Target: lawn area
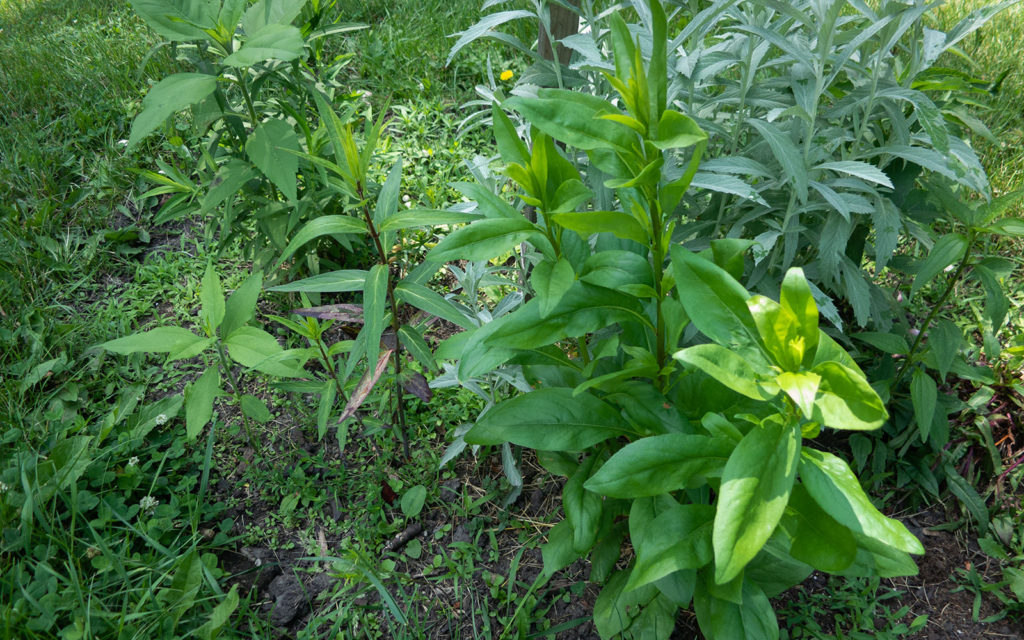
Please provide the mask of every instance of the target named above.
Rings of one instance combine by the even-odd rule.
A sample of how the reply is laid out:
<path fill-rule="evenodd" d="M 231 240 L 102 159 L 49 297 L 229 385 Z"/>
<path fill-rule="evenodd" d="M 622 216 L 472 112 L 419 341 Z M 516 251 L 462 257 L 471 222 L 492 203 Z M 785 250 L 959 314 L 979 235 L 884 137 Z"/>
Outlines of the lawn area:
<path fill-rule="evenodd" d="M 624 0 L 513 0 L 0 0 L 0 638 L 186 638 L 711 638 L 715 640 L 825 638 L 1024 638 L 1024 57 L 1024 5 L 953 0 L 937 6 L 834 0 Z M 566 65 L 538 53 L 538 37 L 574 15 L 566 32 Z"/>

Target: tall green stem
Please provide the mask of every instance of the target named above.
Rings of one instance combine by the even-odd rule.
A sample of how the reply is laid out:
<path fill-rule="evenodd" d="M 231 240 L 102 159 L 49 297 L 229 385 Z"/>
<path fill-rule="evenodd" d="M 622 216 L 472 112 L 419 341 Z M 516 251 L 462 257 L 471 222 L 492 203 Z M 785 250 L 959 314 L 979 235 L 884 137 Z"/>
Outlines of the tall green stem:
<path fill-rule="evenodd" d="M 218 339 L 216 346 L 221 365 L 231 385 L 236 402 L 241 406 L 241 391 L 236 377 L 225 354 L 223 345 Z M 243 424 L 252 448 L 254 452 L 261 451 L 248 418 L 243 410 L 242 412 Z"/>

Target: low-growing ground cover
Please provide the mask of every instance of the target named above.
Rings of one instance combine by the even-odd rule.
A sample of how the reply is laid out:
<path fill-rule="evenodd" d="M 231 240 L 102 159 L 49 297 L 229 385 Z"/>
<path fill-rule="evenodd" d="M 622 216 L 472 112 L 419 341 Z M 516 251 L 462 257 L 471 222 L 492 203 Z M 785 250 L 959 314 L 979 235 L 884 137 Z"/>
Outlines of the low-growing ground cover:
<path fill-rule="evenodd" d="M 558 520 L 564 481 L 550 475 L 532 453 L 484 449 L 440 465 L 458 427 L 475 421 L 487 398 L 458 387 L 436 388 L 430 401 L 408 396 L 406 425 L 413 455 L 405 460 L 400 440 L 383 420 L 348 429 L 342 454 L 333 424 L 325 428 L 313 389 L 236 369 L 238 388 L 224 390 L 259 402 L 251 411 L 226 393 L 215 401 L 212 428 L 191 442 L 183 438 L 190 410 L 178 393 L 194 394 L 206 366 L 198 353 L 170 363 L 140 354 L 122 358 L 95 346 L 159 324 L 202 332 L 210 288 L 203 280 L 214 246 L 201 221 L 186 217 L 164 225 L 152 224 L 168 194 L 141 195 L 154 185 L 129 169 L 153 169 L 155 159 L 186 168 L 198 149 L 157 134 L 130 155 L 123 148 L 149 85 L 188 66 L 163 49 L 144 57 L 157 40 L 128 7 L 98 0 L 83 3 L 9 3 L 0 11 L 0 92 L 5 102 L 0 138 L 3 232 L 0 314 L 4 338 L 0 518 L 0 627 L 7 637 L 179 637 L 186 634 L 227 637 L 597 637 L 592 618 L 598 594 L 588 561 L 580 559 L 548 578 L 539 546 Z M 1020 501 L 1020 353 L 1004 352 L 997 363 L 1003 378 L 988 384 L 950 379 L 941 391 L 959 394 L 971 409 L 955 414 L 949 459 L 978 497 L 959 486 L 939 498 L 882 474 L 861 476 L 926 546 L 918 577 L 844 580 L 817 574 L 773 602 L 787 637 L 1013 637 L 1020 634 L 1022 526 Z M 384 112 L 389 134 L 370 170 L 381 183 L 400 155 L 404 161 L 399 207 L 442 209 L 462 199 L 449 183 L 474 179 L 464 162 L 497 154 L 487 130 L 457 135 L 474 84 L 511 88 L 505 69 L 520 75 L 527 63 L 497 46 L 467 48 L 446 68 L 450 34 L 478 20 L 479 3 L 342 3 L 338 16 L 370 27 L 327 42 L 327 57 L 340 56 L 339 84 L 373 94 L 357 98 Z M 1009 70 L 990 111 L 980 111 L 997 142 L 976 141 L 997 195 L 1019 187 L 1021 62 L 1002 53 L 1024 29 L 1020 9 L 1012 9 L 964 44 L 979 65 L 971 73 L 993 79 Z M 270 318 L 311 303 L 273 293 L 256 305 L 257 322 L 292 348 L 306 345 Z M 242 239 L 214 259 L 226 292 L 238 291 L 253 268 Z M 946 302 L 967 327 L 984 315 L 984 294 L 966 286 Z M 1022 330 L 1020 280 L 1010 280 L 1009 341 Z M 356 338 L 360 325 L 342 317 L 325 330 L 328 345 Z M 495 279 L 481 283 L 482 300 L 496 302 L 514 287 Z M 430 347 L 456 331 L 455 324 L 436 322 L 424 334 Z M 694 615 L 681 612 L 673 638 L 699 634 Z M 371 396 L 362 409 L 370 418 L 387 414 L 388 396 Z M 436 238 L 409 235 L 404 251 L 420 255 Z M 855 446 L 836 437 L 829 447 L 850 452 L 859 473 L 866 467 Z M 992 249 L 1019 262 L 1019 247 L 1005 240 Z M 477 291 L 450 274 L 444 287 Z M 247 419 L 258 437 L 247 439 Z M 628 544 L 619 564 L 631 560 Z"/>

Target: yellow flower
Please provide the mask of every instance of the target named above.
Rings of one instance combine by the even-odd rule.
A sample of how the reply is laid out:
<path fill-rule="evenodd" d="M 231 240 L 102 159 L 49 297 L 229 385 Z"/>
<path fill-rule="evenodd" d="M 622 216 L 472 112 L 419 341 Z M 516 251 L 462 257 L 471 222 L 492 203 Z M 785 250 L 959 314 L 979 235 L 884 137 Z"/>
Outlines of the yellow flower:
<path fill-rule="evenodd" d="M 514 75 L 513 71 L 509 70 L 504 70 L 500 75 L 500 80 L 504 81 L 508 81 L 512 79 Z"/>

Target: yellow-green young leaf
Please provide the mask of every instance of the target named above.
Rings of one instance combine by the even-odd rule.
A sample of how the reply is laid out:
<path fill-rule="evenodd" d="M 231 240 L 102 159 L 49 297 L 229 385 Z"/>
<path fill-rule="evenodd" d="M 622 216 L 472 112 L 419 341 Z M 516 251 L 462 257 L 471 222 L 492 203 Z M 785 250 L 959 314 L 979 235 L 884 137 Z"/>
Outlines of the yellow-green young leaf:
<path fill-rule="evenodd" d="M 219 277 L 211 263 L 207 268 L 201 284 L 200 301 L 202 306 L 200 314 L 200 318 L 206 323 L 210 335 L 215 335 L 225 315 L 225 302 L 223 288 Z"/>
<path fill-rule="evenodd" d="M 127 148 L 131 149 L 150 133 L 160 126 L 171 115 L 203 100 L 216 89 L 217 80 L 216 76 L 196 73 L 181 73 L 168 76 L 152 87 L 143 100 L 143 109 L 133 122 Z"/>
<path fill-rule="evenodd" d="M 204 341 L 204 339 L 181 327 L 160 327 L 151 330 L 102 343 L 100 347 L 109 351 L 123 355 L 140 352 L 149 353 L 166 353 L 179 351 L 197 343 Z"/>
<path fill-rule="evenodd" d="M 795 267 L 788 270 L 782 284 L 780 299 L 781 306 L 790 312 L 796 323 L 796 333 L 801 338 L 804 354 L 801 361 L 806 363 L 812 359 L 817 347 L 819 333 L 818 324 L 819 317 L 818 310 L 808 283 L 801 269 Z"/>
<path fill-rule="evenodd" d="M 289 202 L 294 202 L 297 197 L 296 177 L 298 165 L 298 157 L 289 151 L 299 152 L 298 136 L 289 124 L 283 120 L 271 119 L 258 125 L 248 139 L 245 146 L 249 158 L 264 175 L 279 189 Z"/>
<path fill-rule="evenodd" d="M 937 384 L 926 372 L 916 367 L 913 373 L 911 384 L 911 396 L 914 412 L 922 442 L 927 441 L 931 429 L 937 402 Z"/>
<path fill-rule="evenodd" d="M 598 460 L 598 455 L 590 455 L 582 462 L 577 470 L 568 480 L 563 488 L 562 501 L 566 518 L 573 530 L 573 549 L 578 555 L 586 554 L 596 541 L 602 513 L 602 497 L 583 488 Z"/>
<path fill-rule="evenodd" d="M 750 431 L 737 446 L 727 463 L 722 478 L 715 517 L 713 540 L 715 563 L 715 582 L 721 585 L 732 581 L 762 548 L 774 531 L 785 510 L 796 475 L 800 449 L 801 433 L 798 426 L 767 422 Z"/>
<path fill-rule="evenodd" d="M 834 519 L 854 532 L 858 533 L 905 552 L 917 554 L 924 553 L 923 545 L 900 522 L 886 517 L 875 508 L 865 493 L 856 477 L 844 461 L 833 454 L 804 447 L 800 460 L 800 478 L 810 494 L 821 508 Z"/>
<path fill-rule="evenodd" d="M 779 386 L 794 402 L 808 420 L 812 419 L 816 395 L 822 378 L 813 372 L 801 371 L 799 372 L 784 372 L 776 377 L 775 381 Z"/>
<path fill-rule="evenodd" d="M 758 376 L 754 367 L 740 355 L 732 350 L 717 344 L 701 344 L 678 351 L 674 354 L 674 358 L 707 374 L 725 386 L 743 395 L 756 400 L 768 400 L 774 395 L 764 391 L 758 383 Z"/>
<path fill-rule="evenodd" d="M 212 416 L 214 400 L 219 392 L 220 382 L 220 375 L 218 366 L 211 366 L 187 389 L 185 396 L 186 422 L 186 435 L 189 440 L 194 439 L 208 423 Z"/>
<path fill-rule="evenodd" d="M 814 420 L 831 428 L 850 430 L 871 430 L 880 428 L 889 416 L 880 397 L 870 386 L 862 374 L 837 362 L 825 362 L 815 366 L 812 371 L 821 377 L 818 396 L 815 402 L 814 413 Z"/>
<path fill-rule="evenodd" d="M 637 555 L 636 563 L 625 587 L 626 592 L 645 585 L 681 570 L 700 569 L 713 559 L 712 534 L 715 509 L 707 505 L 688 504 L 675 506 L 657 515 L 641 532 L 639 538 L 632 541 Z"/>
<path fill-rule="evenodd" d="M 446 236 L 427 256 L 430 261 L 445 262 L 456 260 L 488 260 L 504 254 L 539 231 L 538 227 L 521 217 L 517 219 L 504 218 L 479 220 Z"/>
<path fill-rule="evenodd" d="M 628 213 L 615 211 L 592 211 L 590 212 L 572 212 L 556 214 L 551 217 L 553 221 L 568 229 L 578 232 L 585 238 L 595 233 L 606 232 L 611 233 L 617 237 L 634 241 L 643 245 L 649 243 L 649 235 L 635 218 Z"/>
<path fill-rule="evenodd" d="M 563 388 L 542 389 L 507 400 L 490 409 L 464 437 L 468 444 L 497 444 L 508 442 L 535 449 L 561 451 L 581 451 L 607 439 L 628 433 L 630 429 L 616 409 L 594 396 L 587 394 L 573 396 L 571 389 Z"/>
<path fill-rule="evenodd" d="M 746 304 L 757 327 L 763 346 L 773 361 L 786 371 L 794 371 L 800 369 L 802 360 L 806 352 L 804 337 L 798 334 L 799 327 L 797 319 L 790 311 L 771 299 L 760 295 L 755 295 L 748 299 Z"/>
<path fill-rule="evenodd" d="M 857 543 L 849 529 L 839 523 L 826 513 L 813 499 L 802 484 L 796 483 L 793 488 L 783 526 L 792 526 L 793 543 L 789 552 L 793 557 L 821 571 L 838 572 L 850 566 L 857 554 Z"/>

